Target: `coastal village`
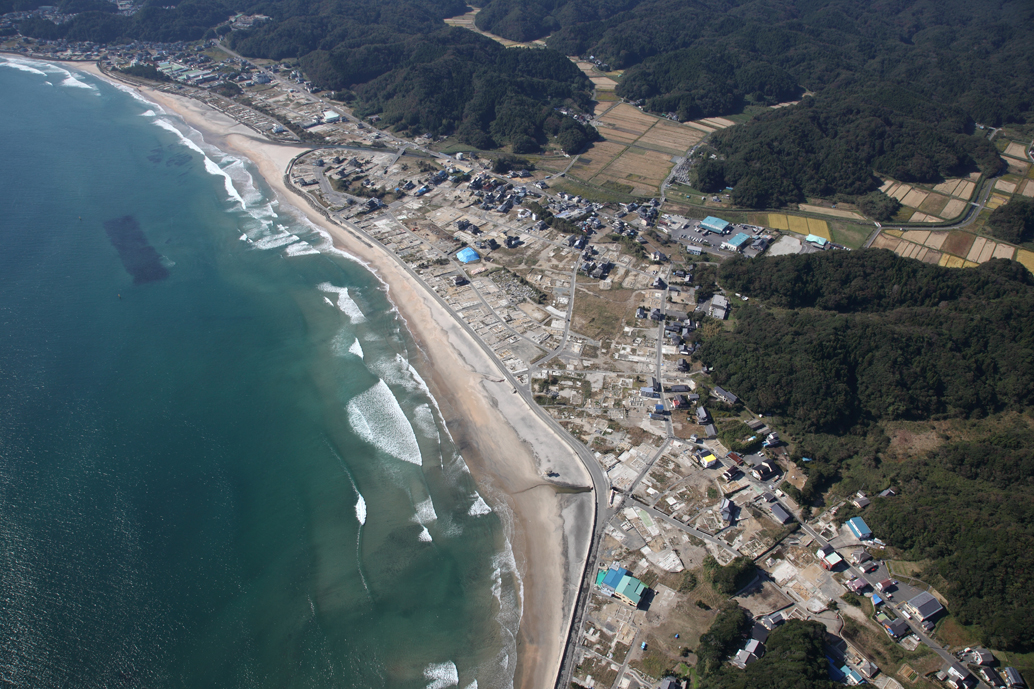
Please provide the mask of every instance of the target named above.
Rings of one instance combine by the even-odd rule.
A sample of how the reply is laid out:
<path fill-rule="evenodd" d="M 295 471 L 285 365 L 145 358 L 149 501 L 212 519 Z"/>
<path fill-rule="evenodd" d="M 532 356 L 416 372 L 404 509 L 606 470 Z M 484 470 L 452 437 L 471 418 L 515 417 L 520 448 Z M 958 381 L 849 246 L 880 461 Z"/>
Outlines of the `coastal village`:
<path fill-rule="evenodd" d="M 585 186 L 569 182 L 579 160 L 552 150 L 523 167 L 522 161 L 451 149 L 427 137 L 405 142 L 330 100 L 291 65 L 235 57 L 217 45 L 129 46 L 108 53 L 93 45 L 25 43 L 4 47 L 43 57 L 97 61 L 114 78 L 132 80 L 114 71 L 130 64 L 151 64 L 170 81 L 150 86 L 205 102 L 273 141 L 307 144 L 312 148 L 294 159 L 284 178 L 318 213 L 391 252 L 499 363 L 513 387 L 586 447 L 607 487 L 595 554 L 588 564 L 559 686 L 610 688 L 695 686 L 696 653 L 716 617 L 731 602 L 749 613 L 751 622 L 724 660 L 742 669 L 764 656 L 769 633 L 790 619 L 816 620 L 826 627 L 825 649 L 832 679 L 851 685 L 871 683 L 881 688 L 1027 686 L 1021 674 L 985 649 L 955 646 L 940 633 L 948 612 L 945 598 L 891 558 L 887 545 L 864 522 L 870 496 L 857 494 L 814 514 L 797 504 L 786 490 L 803 488 L 806 476 L 779 435 L 778 420 L 767 418 L 715 383 L 693 354 L 706 333 L 728 327 L 747 298 L 716 285 L 717 263 L 730 257 L 792 254 L 880 246 L 930 262 L 961 267 L 1005 254 L 1027 261 L 1015 248 L 978 238 L 950 251 L 954 230 L 835 228 L 842 216 L 725 213 L 728 202 L 718 195 L 694 205 L 669 201 L 701 130 L 686 124 L 685 148 L 670 158 L 652 197 L 615 201 L 584 192 Z M 919 190 L 925 199 L 936 193 L 965 205 L 972 198 L 1034 193 L 1034 181 L 980 191 L 957 180 L 950 191 Z M 1027 174 L 1029 142 L 1012 151 L 1009 165 Z M 589 118 L 606 135 L 607 119 Z M 235 17 L 244 24 L 264 18 Z"/>

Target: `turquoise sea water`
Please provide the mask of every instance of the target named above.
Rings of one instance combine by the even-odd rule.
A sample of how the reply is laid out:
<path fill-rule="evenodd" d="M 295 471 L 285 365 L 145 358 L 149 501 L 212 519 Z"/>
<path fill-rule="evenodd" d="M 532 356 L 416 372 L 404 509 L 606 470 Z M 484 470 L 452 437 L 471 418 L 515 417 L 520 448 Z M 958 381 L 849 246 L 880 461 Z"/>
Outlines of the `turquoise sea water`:
<path fill-rule="evenodd" d="M 278 203 L 246 163 L 211 147 L 174 117 L 104 82 L 54 65 L 0 56 L 0 684 L 31 687 L 510 687 L 521 593 L 502 517 L 479 494 L 421 379 L 408 362 L 413 346 L 377 277 L 331 248 L 325 235 Z"/>

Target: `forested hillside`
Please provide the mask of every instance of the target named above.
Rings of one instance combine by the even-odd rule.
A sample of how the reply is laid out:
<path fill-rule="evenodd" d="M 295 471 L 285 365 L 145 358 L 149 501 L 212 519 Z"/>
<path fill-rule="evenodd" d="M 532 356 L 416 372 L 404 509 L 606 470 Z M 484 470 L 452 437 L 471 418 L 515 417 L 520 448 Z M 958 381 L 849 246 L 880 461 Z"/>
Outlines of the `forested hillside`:
<path fill-rule="evenodd" d="M 974 269 L 951 270 L 904 259 L 882 249 L 727 261 L 718 273 L 722 287 L 752 297 L 736 311 L 735 328 L 705 340 L 699 356 L 714 368 L 714 380 L 739 395 L 752 410 L 779 416 L 809 477 L 804 491 L 790 490 L 805 503 L 816 501 L 832 486 L 844 495 L 859 489 L 874 494 L 893 484 L 899 495 L 875 499 L 865 518 L 881 538 L 910 559 L 930 561 L 922 576 L 939 584 L 959 622 L 974 624 L 986 643 L 1007 650 L 1034 650 L 1034 633 L 1026 621 L 1034 594 L 1034 421 L 1034 327 L 1029 316 L 1034 308 L 1034 281 L 1024 267 L 1011 261 L 995 260 Z M 927 449 L 885 462 L 890 446 L 887 430 L 904 423 L 929 434 Z"/>
<path fill-rule="evenodd" d="M 745 107 L 798 99 L 805 89 L 815 95 L 803 105 L 764 116 L 715 136 L 718 159 L 700 168 L 697 188 L 713 192 L 733 185 L 736 205 L 762 208 L 803 201 L 809 196 L 859 196 L 879 187 L 874 171 L 903 181 L 930 182 L 977 169 L 994 174 L 1001 166 L 993 149 L 973 134 L 975 122 L 992 125 L 1030 122 L 1034 114 L 1034 7 L 1030 2 L 974 3 L 961 0 L 928 3 L 923 0 L 831 0 L 823 3 L 810 0 L 699 0 L 690 4 L 676 0 L 558 0 L 554 3 L 489 0 L 476 18 L 480 27 L 520 41 L 551 34 L 546 44 L 566 54 L 592 55 L 615 69 L 626 69 L 616 93 L 659 113 L 673 113 L 681 120 L 737 113 Z"/>
<path fill-rule="evenodd" d="M 518 153 L 537 151 L 549 138 L 565 132 L 561 146 L 572 153 L 597 137 L 595 130 L 555 113 L 556 106 L 590 109 L 591 83 L 566 57 L 552 50 L 508 50 L 492 40 L 467 30 L 446 26 L 441 19 L 467 11 L 461 0 L 342 0 L 332 3 L 303 0 L 287 3 L 250 0 L 185 0 L 174 7 L 147 6 L 131 18 L 104 12 L 84 12 L 61 26 L 42 20 L 25 21 L 19 28 L 26 36 L 117 43 L 139 40 L 163 42 L 202 39 L 237 11 L 270 15 L 275 20 L 246 31 L 234 31 L 225 38 L 232 48 L 247 56 L 277 59 L 297 58 L 310 80 L 355 102 L 360 115 L 379 114 L 388 125 L 408 134 L 455 134 L 463 141 L 483 149 L 511 143 Z"/>

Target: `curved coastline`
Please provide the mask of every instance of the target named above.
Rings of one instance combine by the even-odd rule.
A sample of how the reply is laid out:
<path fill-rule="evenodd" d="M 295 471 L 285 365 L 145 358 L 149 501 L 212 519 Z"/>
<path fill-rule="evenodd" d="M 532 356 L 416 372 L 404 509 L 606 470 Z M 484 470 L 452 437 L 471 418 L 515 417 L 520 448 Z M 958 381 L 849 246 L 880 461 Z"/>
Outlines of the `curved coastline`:
<path fill-rule="evenodd" d="M 449 429 L 474 476 L 492 499 L 506 501 L 513 518 L 507 526 L 523 582 L 524 598 L 518 638 L 518 660 L 513 686 L 532 688 L 551 686 L 556 682 L 594 527 L 592 481 L 572 447 L 545 424 L 500 374 L 499 365 L 403 263 L 356 228 L 343 227 L 312 208 L 298 192 L 285 183 L 284 174 L 294 158 L 312 147 L 272 143 L 219 111 L 192 99 L 133 84 L 128 85 L 183 119 L 213 143 L 248 158 L 282 202 L 294 208 L 330 235 L 336 247 L 362 260 L 387 286 L 388 294 L 421 354 L 415 365 L 431 389 Z M 546 465 L 561 468 L 567 483 L 582 483 L 590 492 L 580 493 L 561 492 L 543 478 Z M 113 83 L 94 63 L 62 63 Z"/>

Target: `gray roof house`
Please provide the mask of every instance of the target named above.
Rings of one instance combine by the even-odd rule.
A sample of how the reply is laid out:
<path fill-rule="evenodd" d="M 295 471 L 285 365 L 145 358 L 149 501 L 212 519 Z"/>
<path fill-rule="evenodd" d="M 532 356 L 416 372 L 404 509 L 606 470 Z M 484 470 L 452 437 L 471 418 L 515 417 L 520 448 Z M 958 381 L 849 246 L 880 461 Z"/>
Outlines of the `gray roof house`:
<path fill-rule="evenodd" d="M 917 617 L 921 621 L 925 621 L 934 617 L 943 611 L 941 604 L 929 592 L 923 592 L 913 598 L 906 603 L 905 607 Z"/>

